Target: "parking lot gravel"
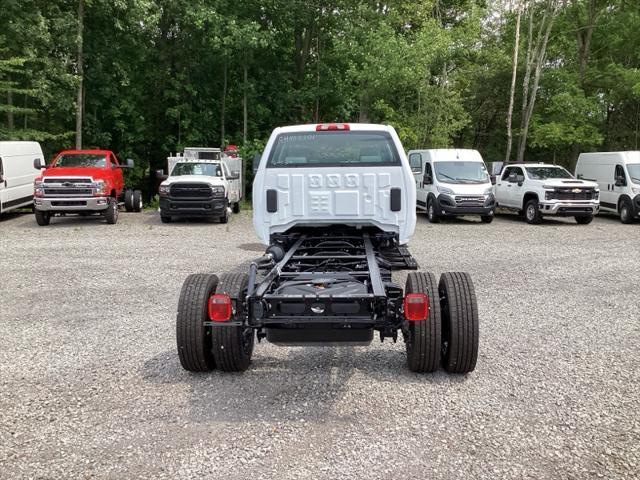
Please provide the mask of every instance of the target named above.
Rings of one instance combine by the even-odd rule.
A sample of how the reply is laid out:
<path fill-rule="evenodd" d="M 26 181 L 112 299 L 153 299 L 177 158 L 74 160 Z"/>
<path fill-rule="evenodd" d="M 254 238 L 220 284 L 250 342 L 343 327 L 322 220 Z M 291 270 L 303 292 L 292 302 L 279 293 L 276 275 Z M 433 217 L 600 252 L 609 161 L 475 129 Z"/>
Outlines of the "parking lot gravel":
<path fill-rule="evenodd" d="M 513 216 L 502 216 L 488 226 L 469 218 L 432 225 L 421 214 L 409 249 L 425 271 L 469 271 L 476 285 L 481 319 L 480 353 L 476 370 L 467 376 L 411 373 L 405 366 L 404 343 L 375 342 L 369 347 L 282 348 L 262 342 L 256 349 L 251 369 L 243 374 L 190 374 L 180 368 L 175 345 L 175 316 L 181 283 L 190 272 L 225 272 L 263 252 L 252 230 L 250 212 L 243 211 L 227 224 L 181 223 L 162 225 L 156 212 L 121 214 L 117 226 L 96 218 L 56 218 L 48 228 L 38 227 L 31 213 L 0 217 L 0 478 L 85 478 L 354 479 L 639 478 L 640 456 L 640 224 L 624 225 L 612 217 L 597 218 L 590 226 L 578 226 L 571 220 L 549 220 L 539 226 L 528 225 Z"/>

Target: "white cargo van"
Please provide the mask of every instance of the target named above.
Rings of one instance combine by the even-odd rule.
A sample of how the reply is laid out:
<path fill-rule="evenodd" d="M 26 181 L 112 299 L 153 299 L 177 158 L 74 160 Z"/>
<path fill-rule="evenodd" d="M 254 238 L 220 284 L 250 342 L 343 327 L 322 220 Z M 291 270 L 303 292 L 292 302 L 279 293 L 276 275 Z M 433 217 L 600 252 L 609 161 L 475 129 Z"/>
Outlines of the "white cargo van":
<path fill-rule="evenodd" d="M 491 181 L 484 162 L 479 152 L 475 150 L 463 149 L 428 149 L 426 150 L 412 150 L 408 152 L 409 161 L 414 175 L 416 186 L 416 208 L 427 213 L 428 218 L 431 223 L 437 223 L 442 216 L 479 215 L 483 223 L 489 223 L 494 219 L 495 201 Z"/>
<path fill-rule="evenodd" d="M 605 152 L 583 153 L 579 156 L 576 167 L 576 177 L 580 179 L 591 180 L 598 183 L 600 188 L 600 210 L 619 214 L 622 223 L 631 223 L 633 219 L 640 216 L 640 151 L 627 151 L 625 152 Z"/>
<path fill-rule="evenodd" d="M 34 180 L 41 173 L 33 168 L 34 160 L 38 159 L 43 160 L 43 154 L 40 146 L 37 142 L 19 141 L 0 141 L 0 214 L 21 207 L 28 207 L 33 204 Z"/>

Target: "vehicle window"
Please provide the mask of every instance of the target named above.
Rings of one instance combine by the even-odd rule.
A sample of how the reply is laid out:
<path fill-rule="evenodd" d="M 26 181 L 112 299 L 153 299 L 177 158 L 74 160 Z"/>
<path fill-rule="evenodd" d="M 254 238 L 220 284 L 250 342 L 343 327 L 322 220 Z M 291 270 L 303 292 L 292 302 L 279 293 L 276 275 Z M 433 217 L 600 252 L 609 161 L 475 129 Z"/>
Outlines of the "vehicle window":
<path fill-rule="evenodd" d="M 640 184 L 640 164 L 628 164 L 627 167 L 628 172 L 631 179 L 633 183 Z M 1 160 L 0 163 L 1 165 Z"/>
<path fill-rule="evenodd" d="M 185 162 L 181 163 L 177 163 L 174 167 L 171 174 L 173 176 L 191 175 L 214 176 L 222 177 L 222 171 L 219 164 L 209 163 Z"/>
<path fill-rule="evenodd" d="M 536 180 L 557 179 L 555 178 L 564 179 L 568 179 L 575 178 L 567 170 L 561 167 L 556 167 L 546 166 L 544 167 L 525 167 L 528 175 L 531 179 Z"/>
<path fill-rule="evenodd" d="M 428 176 L 432 177 L 433 175 L 432 171 L 432 167 L 430 163 L 426 163 L 425 166 L 425 176 Z"/>
<path fill-rule="evenodd" d="M 615 176 L 614 180 L 616 180 L 620 177 L 627 179 L 623 168 L 622 165 L 616 165 L 615 172 Z"/>
<path fill-rule="evenodd" d="M 414 173 L 421 173 L 422 171 L 422 161 L 421 154 L 419 153 L 414 153 L 410 155 L 409 160 L 411 168 Z"/>
<path fill-rule="evenodd" d="M 336 132 L 300 132 L 280 134 L 276 139 L 267 163 L 267 168 L 294 167 L 325 167 L 350 165 L 355 166 L 385 166 L 400 165 L 400 158 L 391 137 L 387 132 L 342 131 Z"/>
<path fill-rule="evenodd" d="M 506 167 L 504 170 L 504 171 L 501 178 L 503 180 L 507 180 L 511 172 L 513 171 L 514 167 Z"/>
<path fill-rule="evenodd" d="M 4 177 L 3 162 L 1 156 L 0 159 L 0 177 Z"/>
<path fill-rule="evenodd" d="M 437 179 L 441 182 L 446 183 L 476 184 L 489 182 L 489 175 L 483 162 L 473 161 L 456 161 L 454 162 L 434 162 L 434 168 Z"/>
<path fill-rule="evenodd" d="M 224 163 L 222 163 L 222 169 L 225 177 L 229 177 L 230 175 L 230 171 L 229 173 L 228 166 Z"/>
<path fill-rule="evenodd" d="M 112 154 L 110 157 L 111 165 L 114 167 L 118 166 L 118 163 L 116 158 L 115 155 Z"/>
<path fill-rule="evenodd" d="M 55 162 L 55 167 L 105 167 L 107 162 L 107 157 L 103 154 L 84 154 L 79 153 L 75 154 L 65 154 L 58 157 Z"/>

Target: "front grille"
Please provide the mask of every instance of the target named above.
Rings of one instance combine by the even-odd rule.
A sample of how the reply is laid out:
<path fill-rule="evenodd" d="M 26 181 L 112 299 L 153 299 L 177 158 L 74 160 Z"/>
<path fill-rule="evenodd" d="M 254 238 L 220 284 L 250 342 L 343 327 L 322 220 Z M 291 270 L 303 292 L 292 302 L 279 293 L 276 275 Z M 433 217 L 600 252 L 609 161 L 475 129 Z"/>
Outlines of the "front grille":
<path fill-rule="evenodd" d="M 460 195 L 455 197 L 456 205 L 461 206 L 484 206 L 485 200 L 485 196 L 478 196 Z"/>
<path fill-rule="evenodd" d="M 52 184 L 62 184 L 66 183 L 73 184 L 88 184 L 92 183 L 92 178 L 77 178 L 73 177 L 69 178 L 59 177 L 48 177 L 43 180 L 45 184 L 51 183 Z"/>
<path fill-rule="evenodd" d="M 48 195 L 57 196 L 61 195 L 66 196 L 72 195 L 73 196 L 91 196 L 93 192 L 91 188 L 79 188 L 73 187 L 69 188 L 59 187 L 51 188 L 53 187 L 45 187 L 44 191 L 44 195 Z"/>
<path fill-rule="evenodd" d="M 546 193 L 546 200 L 579 200 L 586 201 L 595 199 L 596 193 L 594 189 L 588 188 L 558 188 L 554 190 Z"/>
<path fill-rule="evenodd" d="M 206 184 L 198 183 L 183 183 L 181 184 L 175 184 L 171 186 L 170 195 L 177 198 L 212 198 L 212 190 L 210 186 Z"/>

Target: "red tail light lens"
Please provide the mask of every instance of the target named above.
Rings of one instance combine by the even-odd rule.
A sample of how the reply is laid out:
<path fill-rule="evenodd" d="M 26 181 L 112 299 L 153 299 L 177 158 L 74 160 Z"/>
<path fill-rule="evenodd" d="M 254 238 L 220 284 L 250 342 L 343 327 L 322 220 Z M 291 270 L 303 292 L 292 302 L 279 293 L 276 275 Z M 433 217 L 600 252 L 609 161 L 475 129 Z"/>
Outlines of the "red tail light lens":
<path fill-rule="evenodd" d="M 208 313 L 210 320 L 214 322 L 224 322 L 230 320 L 232 313 L 232 309 L 231 298 L 226 294 L 214 294 L 209 298 Z"/>
<path fill-rule="evenodd" d="M 316 128 L 316 131 L 348 131 L 350 130 L 350 126 L 349 124 L 341 123 L 331 123 L 329 124 L 318 124 Z"/>
<path fill-rule="evenodd" d="M 404 299 L 404 314 L 406 319 L 410 321 L 419 321 L 426 320 L 427 316 L 428 316 L 429 300 L 426 294 L 422 293 L 408 293 Z"/>

